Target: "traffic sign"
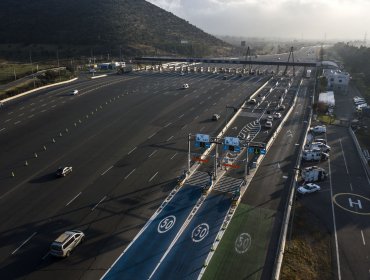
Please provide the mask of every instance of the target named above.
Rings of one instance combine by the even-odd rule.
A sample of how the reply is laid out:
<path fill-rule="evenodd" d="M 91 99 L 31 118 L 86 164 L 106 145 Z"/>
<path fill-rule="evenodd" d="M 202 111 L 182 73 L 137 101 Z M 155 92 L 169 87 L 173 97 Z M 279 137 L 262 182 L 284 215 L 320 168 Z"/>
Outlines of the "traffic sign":
<path fill-rule="evenodd" d="M 264 155 L 266 154 L 266 149 L 258 147 L 252 147 L 254 146 L 248 148 L 248 154 Z"/>
<path fill-rule="evenodd" d="M 235 137 L 226 137 L 225 136 L 223 149 L 237 152 L 240 152 L 240 143 L 239 138 Z"/>
<path fill-rule="evenodd" d="M 195 143 L 195 147 L 210 148 L 210 136 L 205 134 L 196 134 Z"/>

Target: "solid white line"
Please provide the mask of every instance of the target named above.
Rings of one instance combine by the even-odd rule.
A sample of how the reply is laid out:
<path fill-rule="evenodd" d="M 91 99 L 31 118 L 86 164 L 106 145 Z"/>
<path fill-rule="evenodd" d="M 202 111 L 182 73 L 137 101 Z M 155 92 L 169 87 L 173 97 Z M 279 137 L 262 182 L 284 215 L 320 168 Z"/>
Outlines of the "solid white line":
<path fill-rule="evenodd" d="M 81 192 L 78 194 L 65 205 L 68 206 L 70 204 L 78 197 L 83 193 Z"/>
<path fill-rule="evenodd" d="M 21 122 L 22 121 L 18 121 L 14 123 L 15 125 Z"/>
<path fill-rule="evenodd" d="M 342 151 L 343 156 L 346 169 L 348 176 L 349 174 L 349 172 L 345 156 L 343 148 L 341 139 L 340 138 L 340 143 Z"/>
<path fill-rule="evenodd" d="M 155 178 L 158 173 L 157 171 L 149 180 L 148 182 L 150 182 Z"/>
<path fill-rule="evenodd" d="M 155 154 L 158 150 L 154 150 L 148 157 L 149 158 Z"/>
<path fill-rule="evenodd" d="M 102 173 L 101 172 L 101 176 L 102 176 L 108 172 L 109 170 L 113 168 L 113 166 L 110 166 L 109 168 Z"/>
<path fill-rule="evenodd" d="M 338 276 L 338 280 L 341 280 L 340 260 L 339 257 L 338 241 L 337 234 L 336 220 L 335 215 L 335 211 L 333 199 L 331 199 L 332 213 L 333 222 L 334 228 L 335 246 L 336 254 L 337 268 Z M 333 197 L 332 181 L 331 176 L 331 169 L 330 158 L 328 159 L 329 169 L 329 175 L 330 189 L 331 197 Z"/>
<path fill-rule="evenodd" d="M 171 160 L 179 153 L 175 153 L 170 159 Z"/>
<path fill-rule="evenodd" d="M 105 196 L 90 210 L 92 211 L 102 202 L 106 199 L 107 196 Z"/>
<path fill-rule="evenodd" d="M 36 232 L 34 232 L 30 237 L 25 240 L 22 244 L 11 253 L 12 255 L 14 254 L 23 246 L 34 236 L 38 233 Z"/>
<path fill-rule="evenodd" d="M 170 121 L 168 124 L 164 126 L 165 128 L 172 124 Z"/>
<path fill-rule="evenodd" d="M 137 147 L 135 147 L 127 154 L 130 155 L 135 149 L 136 151 Z"/>
<path fill-rule="evenodd" d="M 126 179 L 137 169 L 133 169 L 129 174 L 124 177 L 124 179 Z"/>
<path fill-rule="evenodd" d="M 147 138 L 150 139 L 155 135 L 156 135 L 157 132 L 154 133 Z"/>
<path fill-rule="evenodd" d="M 364 235 L 362 230 L 361 229 L 361 234 L 364 247 L 366 245 Z"/>
<path fill-rule="evenodd" d="M 171 140 L 171 139 L 175 137 L 173 136 L 169 137 L 166 141 L 167 142 Z"/>
<path fill-rule="evenodd" d="M 5 129 L 5 128 L 1 128 L 0 131 L 6 130 Z"/>

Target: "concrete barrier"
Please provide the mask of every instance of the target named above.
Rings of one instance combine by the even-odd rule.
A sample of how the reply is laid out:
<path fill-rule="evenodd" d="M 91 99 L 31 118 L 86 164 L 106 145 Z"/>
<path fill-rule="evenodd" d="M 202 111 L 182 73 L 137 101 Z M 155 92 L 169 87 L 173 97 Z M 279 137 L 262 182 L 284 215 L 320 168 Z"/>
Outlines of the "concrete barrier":
<path fill-rule="evenodd" d="M 63 84 L 70 83 L 78 79 L 79 78 L 73 78 L 73 79 L 66 81 L 61 82 L 48 85 L 44 86 L 28 91 L 11 97 L 1 100 L 1 102 L 5 103 L 11 100 L 27 95 L 31 93 L 36 92 L 40 90 Z"/>
<path fill-rule="evenodd" d="M 349 133 L 356 147 L 358 153 L 360 157 L 361 161 L 362 164 L 368 177 L 370 177 L 370 168 L 368 164 L 368 162 L 363 152 L 355 134 L 351 128 L 350 126 L 349 128 Z"/>

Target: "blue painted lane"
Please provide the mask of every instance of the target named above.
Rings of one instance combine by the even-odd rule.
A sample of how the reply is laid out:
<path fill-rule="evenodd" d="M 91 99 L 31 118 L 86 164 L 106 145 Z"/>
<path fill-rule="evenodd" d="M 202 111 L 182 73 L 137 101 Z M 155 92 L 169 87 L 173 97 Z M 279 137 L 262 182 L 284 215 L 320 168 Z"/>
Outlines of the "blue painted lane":
<path fill-rule="evenodd" d="M 185 185 L 165 207 L 161 212 L 138 238 L 116 262 L 113 267 L 109 270 L 103 278 L 105 280 L 120 279 L 147 279 L 153 271 L 164 253 L 167 249 L 181 227 L 190 213 L 196 202 L 201 197 L 202 191 L 202 186 Z"/>
<path fill-rule="evenodd" d="M 212 192 L 203 204 L 186 229 L 180 237 L 154 274 L 151 279 L 161 280 L 164 279 L 184 279 L 188 280 L 193 279 L 197 279 L 206 258 L 220 229 L 228 211 L 231 205 L 231 199 L 229 194 Z"/>

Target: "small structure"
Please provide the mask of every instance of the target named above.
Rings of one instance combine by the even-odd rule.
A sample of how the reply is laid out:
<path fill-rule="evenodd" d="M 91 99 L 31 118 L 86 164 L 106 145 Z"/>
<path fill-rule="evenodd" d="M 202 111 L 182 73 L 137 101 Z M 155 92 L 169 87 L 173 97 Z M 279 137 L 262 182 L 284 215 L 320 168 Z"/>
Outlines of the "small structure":
<path fill-rule="evenodd" d="M 323 76 L 325 76 L 328 82 L 328 90 L 332 90 L 336 92 L 342 92 L 346 93 L 348 88 L 348 84 L 350 80 L 350 76 L 349 73 L 340 71 L 341 70 L 327 69 L 323 69 Z"/>
<path fill-rule="evenodd" d="M 328 92 L 323 92 L 319 94 L 319 98 L 318 102 L 327 105 L 329 107 L 334 107 L 335 105 L 335 101 L 334 92 L 332 91 L 326 91 Z"/>

